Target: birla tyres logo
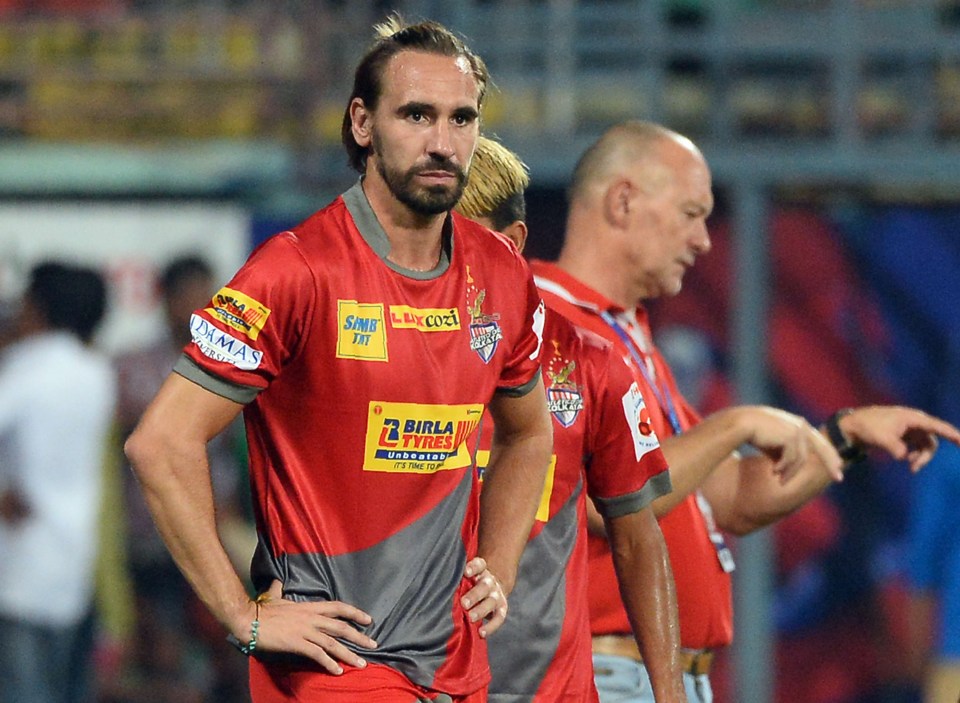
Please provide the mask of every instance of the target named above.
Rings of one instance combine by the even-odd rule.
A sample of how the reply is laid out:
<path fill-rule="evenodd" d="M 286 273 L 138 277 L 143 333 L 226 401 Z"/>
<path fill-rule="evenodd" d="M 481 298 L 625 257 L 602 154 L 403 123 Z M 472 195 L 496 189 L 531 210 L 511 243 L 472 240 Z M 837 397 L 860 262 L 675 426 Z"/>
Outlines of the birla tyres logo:
<path fill-rule="evenodd" d="M 578 385 L 570 378 L 576 368 L 576 361 L 563 359 L 558 340 L 551 340 L 553 347 L 553 354 L 545 366 L 545 370 L 550 383 L 546 391 L 548 409 L 554 417 L 564 428 L 568 428 L 574 424 L 584 406 L 583 397 Z"/>
<path fill-rule="evenodd" d="M 479 425 L 483 410 L 483 404 L 443 405 L 369 401 L 365 446 L 364 471 L 422 474 L 468 466 L 472 463 L 467 443 Z"/>
<path fill-rule="evenodd" d="M 500 315 L 496 313 L 486 314 L 481 310 L 486 296 L 486 289 L 478 289 L 470 273 L 470 267 L 467 265 L 467 307 L 471 321 L 469 325 L 470 339 L 470 348 L 478 354 L 484 363 L 488 363 L 498 348 L 499 341 L 504 337 L 499 323 Z"/>
<path fill-rule="evenodd" d="M 259 302 L 243 293 L 227 287 L 223 287 L 213 296 L 210 307 L 205 309 L 213 318 L 242 333 L 252 340 L 256 341 L 270 314 L 271 310 Z"/>

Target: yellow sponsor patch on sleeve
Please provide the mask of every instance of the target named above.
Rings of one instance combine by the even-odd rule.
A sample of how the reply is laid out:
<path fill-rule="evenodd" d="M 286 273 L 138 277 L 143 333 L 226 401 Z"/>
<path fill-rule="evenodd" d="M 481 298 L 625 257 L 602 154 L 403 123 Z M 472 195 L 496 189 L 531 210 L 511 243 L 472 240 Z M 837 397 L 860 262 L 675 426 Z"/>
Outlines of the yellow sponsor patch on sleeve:
<path fill-rule="evenodd" d="M 383 304 L 360 303 L 349 300 L 338 300 L 338 332 L 336 358 L 379 361 L 388 361 L 388 356 Z"/>
<path fill-rule="evenodd" d="M 227 287 L 223 287 L 212 297 L 211 306 L 205 309 L 215 319 L 242 333 L 252 340 L 256 340 L 263 329 L 271 310 L 259 302 L 243 293 Z"/>
<path fill-rule="evenodd" d="M 441 405 L 369 401 L 363 470 L 369 471 L 403 473 L 430 474 L 438 471 L 465 468 L 473 463 L 467 443 L 478 427 L 483 413 L 483 404 Z"/>

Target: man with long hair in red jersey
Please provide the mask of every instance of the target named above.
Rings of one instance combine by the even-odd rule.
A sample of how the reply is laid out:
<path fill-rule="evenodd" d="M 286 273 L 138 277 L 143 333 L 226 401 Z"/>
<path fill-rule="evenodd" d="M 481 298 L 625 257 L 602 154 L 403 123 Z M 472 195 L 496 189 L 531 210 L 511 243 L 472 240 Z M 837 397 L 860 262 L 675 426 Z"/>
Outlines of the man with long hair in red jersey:
<path fill-rule="evenodd" d="M 333 703 L 484 702 L 489 675 L 485 639 L 504 622 L 519 558 L 534 520 L 553 436 L 540 375 L 542 303 L 519 252 L 472 221 L 450 212 L 462 193 L 478 136 L 478 121 L 488 80 L 485 65 L 459 38 L 437 23 L 422 22 L 379 36 L 358 66 L 341 133 L 351 163 L 361 174 L 360 182 L 301 224 L 268 240 L 191 321 L 192 340 L 125 446 L 161 534 L 197 594 L 250 659 L 251 692 L 255 703 L 288 701 Z M 217 537 L 204 445 L 242 411 L 248 436 L 253 497 L 259 542 L 251 570 L 258 596 L 249 597 Z M 481 497 L 471 451 L 485 406 L 499 429 Z"/>

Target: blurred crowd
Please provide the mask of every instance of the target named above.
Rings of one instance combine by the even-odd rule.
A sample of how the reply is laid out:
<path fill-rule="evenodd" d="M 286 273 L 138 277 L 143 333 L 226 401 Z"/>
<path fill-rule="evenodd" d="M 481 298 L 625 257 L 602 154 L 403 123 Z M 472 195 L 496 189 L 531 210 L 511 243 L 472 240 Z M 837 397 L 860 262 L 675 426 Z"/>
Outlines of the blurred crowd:
<path fill-rule="evenodd" d="M 197 256 L 185 256 L 170 262 L 158 275 L 157 290 L 166 323 L 161 336 L 147 346 L 108 359 L 90 342 L 107 306 L 107 287 L 97 270 L 53 261 L 33 268 L 24 297 L 4 318 L 0 356 L 0 584 L 0 621 L 7 633 L 0 651 L 0 701 L 22 703 L 64 701 L 114 703 L 246 701 L 246 660 L 225 642 L 224 633 L 200 605 L 173 562 L 155 528 L 144 499 L 123 455 L 122 445 L 190 337 L 189 319 L 192 311 L 207 304 L 216 288 L 210 265 Z M 240 572 L 245 573 L 256 541 L 246 491 L 243 429 L 237 424 L 211 442 L 210 453 L 219 531 Z"/>
<path fill-rule="evenodd" d="M 165 549 L 122 452 L 122 444 L 189 339 L 190 314 L 207 303 L 216 286 L 210 267 L 198 256 L 182 256 L 157 273 L 157 292 L 167 325 L 153 343 L 107 360 L 90 342 L 108 301 L 104 282 L 94 270 L 53 262 L 34 267 L 24 298 L 3 317 L 0 363 L 0 620 L 6 634 L 0 649 L 0 701 L 139 703 L 247 701 L 246 660 L 225 642 L 222 630 L 197 601 Z M 960 621 L 956 592 L 960 574 L 953 505 L 960 490 L 960 451 L 950 446 L 914 481 L 879 463 L 861 469 L 775 527 L 777 581 L 774 616 L 778 640 L 776 671 L 778 700 L 812 703 L 909 703 L 921 700 L 920 685 L 932 661 L 955 665 L 960 648 L 950 623 Z M 245 573 L 256 541 L 247 494 L 245 445 L 241 426 L 232 426 L 209 447 L 221 537 L 240 573 Z M 730 404 L 734 395 L 722 351 L 697 327 L 678 323 L 665 325 L 661 340 L 687 396 L 705 412 Z M 730 700 L 729 662 L 722 658 L 716 678 L 718 700 Z M 41 671 L 57 674 L 48 684 L 69 696 L 56 698 L 35 679 Z M 34 699 L 9 692 L 33 691 Z"/>
<path fill-rule="evenodd" d="M 0 702 L 205 703 L 248 700 L 246 663 L 186 584 L 157 533 L 138 485 L 123 456 L 122 445 L 190 337 L 190 314 L 207 303 L 219 283 L 202 257 L 181 255 L 156 272 L 156 294 L 167 324 L 151 344 L 106 359 L 93 340 L 110 296 L 97 271 L 68 262 L 46 262 L 32 269 L 24 297 L 0 316 Z M 363 5 L 343 2 L 290 3 L 312 19 L 302 28 L 275 19 L 282 12 L 251 0 L 157 2 L 153 0 L 0 0 L 0 60 L 7 70 L 0 88 L 0 136 L 45 140 L 71 138 L 215 137 L 338 138 L 342 105 L 331 111 L 312 94 L 339 73 L 335 57 L 324 54 L 308 62 L 302 33 L 325 38 L 326 13 Z M 776 550 L 777 703 L 915 703 L 929 671 L 946 692 L 960 690 L 960 511 L 960 450 L 947 446 L 917 478 L 873 461 L 773 528 Z M 836 256 L 813 280 L 803 241 L 814 241 L 819 225 L 805 220 L 794 223 L 803 238 L 782 236 L 778 274 L 792 312 L 806 304 L 810 317 L 798 318 L 775 305 L 771 344 L 781 405 L 818 418 L 821 409 L 898 400 L 870 380 L 876 316 L 853 283 L 841 291 L 822 282 L 849 282 L 851 273 Z M 705 414 L 733 403 L 728 341 L 722 337 L 730 309 L 719 310 L 721 277 L 730 278 L 722 231 L 715 232 L 717 252 L 694 271 L 684 294 L 659 311 L 660 344 L 677 373 L 683 393 Z M 220 535 L 239 572 L 246 573 L 255 540 L 246 476 L 246 448 L 241 424 L 213 440 L 210 453 Z M 767 90 L 751 102 L 745 122 L 768 129 L 767 112 L 781 121 L 791 114 L 810 133 L 821 129 L 822 85 L 814 82 L 809 90 Z M 945 59 L 935 72 L 941 131 L 955 136 L 960 130 L 960 66 Z M 881 126 L 904 121 L 908 103 L 898 92 L 865 92 L 860 108 Z M 672 1 L 679 26 L 702 24 L 704 1 Z M 161 8 L 208 10 L 203 22 L 188 12 L 150 27 L 141 18 Z M 808 364 L 816 373 L 794 376 L 802 351 L 816 347 L 829 350 L 831 359 Z M 732 701 L 725 653 L 715 680 L 718 701 Z M 87 32 L 55 18 L 93 16 L 130 20 L 91 25 Z M 841 345 L 821 323 L 834 319 L 859 333 Z M 955 28 L 960 17 L 957 1 L 941 1 L 943 24 Z M 781 0 L 786 7 L 828 6 L 826 1 Z M 910 5 L 907 1 L 862 0 L 863 6 Z M 362 10 L 380 17 L 389 4 L 377 2 Z M 799 109 L 784 110 L 788 91 L 798 95 Z M 77 81 L 77 64 L 92 67 L 86 79 Z M 829 251 L 833 237 L 816 243 L 817 251 Z M 151 69 L 158 61 L 166 69 L 159 81 Z M 209 90 L 211 74 L 223 89 Z M 695 297 L 699 275 L 705 297 Z"/>

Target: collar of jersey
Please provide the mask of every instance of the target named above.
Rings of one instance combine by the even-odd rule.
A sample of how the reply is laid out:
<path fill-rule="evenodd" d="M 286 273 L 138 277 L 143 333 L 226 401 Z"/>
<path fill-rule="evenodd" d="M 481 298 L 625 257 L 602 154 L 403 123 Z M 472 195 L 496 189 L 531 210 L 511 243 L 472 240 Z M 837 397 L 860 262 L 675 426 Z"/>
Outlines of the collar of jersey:
<path fill-rule="evenodd" d="M 422 280 L 430 280 L 441 276 L 449 267 L 452 254 L 453 241 L 452 230 L 452 219 L 448 214 L 443 226 L 442 236 L 444 241 L 437 266 L 429 271 L 415 271 L 398 265 L 387 258 L 390 251 L 390 242 L 363 190 L 362 178 L 341 196 L 361 236 L 382 261 L 391 269 L 407 277 Z"/>
<path fill-rule="evenodd" d="M 598 314 L 605 311 L 609 311 L 616 314 L 625 310 L 576 279 L 565 271 L 554 264 L 539 260 L 533 260 L 531 266 L 537 287 L 545 292 L 552 294 L 571 304 Z"/>

